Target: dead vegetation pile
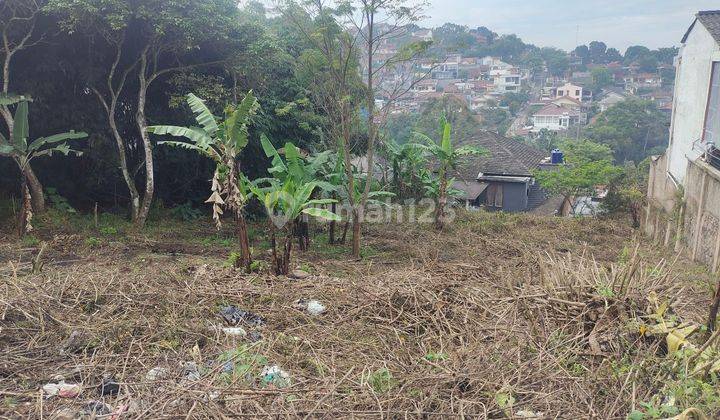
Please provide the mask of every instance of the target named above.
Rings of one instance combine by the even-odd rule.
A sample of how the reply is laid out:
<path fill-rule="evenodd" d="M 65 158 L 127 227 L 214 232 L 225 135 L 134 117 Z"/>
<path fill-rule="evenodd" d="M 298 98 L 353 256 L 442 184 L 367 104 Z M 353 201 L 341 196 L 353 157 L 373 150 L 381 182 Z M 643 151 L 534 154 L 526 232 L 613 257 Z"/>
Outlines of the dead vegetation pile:
<path fill-rule="evenodd" d="M 464 216 L 450 232 L 439 234 L 421 226 L 376 226 L 368 233 L 372 251 L 364 261 L 347 261 L 344 256 L 328 258 L 333 249 L 319 245 L 297 258 L 312 275 L 302 280 L 262 274 L 247 275 L 223 265 L 224 254 L 217 258 L 176 252 L 170 254 L 142 252 L 129 242 L 84 250 L 81 238 L 65 237 L 49 244 L 49 249 L 72 248 L 81 256 L 81 262 L 53 266 L 51 251 L 45 269 L 34 275 L 11 246 L 3 251 L 11 257 L 0 270 L 0 392 L 4 398 L 0 411 L 9 417 L 70 418 L 81 415 L 126 418 L 177 416 L 196 418 L 259 417 L 363 417 L 624 418 L 633 411 L 665 406 L 670 377 L 665 336 L 648 332 L 656 324 L 659 302 L 676 318 L 693 319 L 703 313 L 708 298 L 677 277 L 672 262 L 657 258 L 647 245 L 630 245 L 629 229 L 614 222 L 565 220 L 486 214 Z M 688 396 L 672 404 L 679 410 L 702 403 L 708 416 L 708 395 Z M 49 399 L 43 384 L 79 384 Z M 307 302 L 312 299 L 326 308 L 309 312 Z M 221 315 L 237 309 L 237 323 Z"/>

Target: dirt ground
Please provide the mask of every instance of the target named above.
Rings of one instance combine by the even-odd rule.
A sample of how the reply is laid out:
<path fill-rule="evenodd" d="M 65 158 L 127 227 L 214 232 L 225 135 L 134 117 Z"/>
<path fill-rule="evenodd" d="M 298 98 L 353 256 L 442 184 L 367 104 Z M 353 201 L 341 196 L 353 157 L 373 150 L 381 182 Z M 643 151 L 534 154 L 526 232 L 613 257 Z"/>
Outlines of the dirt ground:
<path fill-rule="evenodd" d="M 546 218 L 523 215 L 464 213 L 447 232 L 438 233 L 429 226 L 395 223 L 368 225 L 362 261 L 351 260 L 345 245 L 327 245 L 325 234 L 317 231 L 309 251 L 295 253 L 294 265 L 311 274 L 303 280 L 273 276 L 261 262 L 258 273 L 244 274 L 227 262 L 235 247 L 230 232 L 216 233 L 208 220 L 155 222 L 141 235 L 102 219 L 98 226 L 56 220 L 39 225 L 33 238 L 18 241 L 8 229 L 0 240 L 0 417 L 15 418 L 224 418 L 253 417 L 294 418 L 626 418 L 634 409 L 652 415 L 672 380 L 667 373 L 665 340 L 642 333 L 652 300 L 667 301 L 675 318 L 704 323 L 715 283 L 708 271 L 641 239 L 624 221 Z M 679 410 L 698 405 L 708 416 L 716 416 L 720 397 L 692 390 L 672 399 Z M 218 313 L 228 305 L 259 315 L 265 322 L 247 316 L 235 331 Z M 261 224 L 253 225 L 254 251 L 259 260 L 270 260 Z M 81 387 L 49 399 L 41 387 L 62 380 Z M 327 311 L 312 316 L 297 300 L 318 300 Z M 41 258 L 33 262 L 45 242 Z"/>

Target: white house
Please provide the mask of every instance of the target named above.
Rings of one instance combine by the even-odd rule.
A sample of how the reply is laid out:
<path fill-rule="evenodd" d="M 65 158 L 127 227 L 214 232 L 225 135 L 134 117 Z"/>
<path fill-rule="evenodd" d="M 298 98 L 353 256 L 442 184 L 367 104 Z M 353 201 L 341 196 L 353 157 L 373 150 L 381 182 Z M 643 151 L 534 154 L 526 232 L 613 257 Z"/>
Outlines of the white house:
<path fill-rule="evenodd" d="M 518 68 L 512 68 L 508 70 L 502 70 L 493 75 L 494 93 L 502 94 L 510 92 L 519 92 L 521 87 L 521 76 Z"/>
<path fill-rule="evenodd" d="M 533 129 L 530 131 L 537 132 L 543 129 L 547 129 L 553 131 L 567 130 L 571 126 L 579 123 L 581 114 L 578 110 L 565 107 L 561 105 L 550 103 L 535 113 L 532 117 Z"/>
<path fill-rule="evenodd" d="M 720 151 L 717 147 L 720 142 L 720 10 L 699 12 L 683 38 L 676 62 L 676 79 L 670 131 L 670 144 L 665 154 L 652 157 L 648 183 L 648 202 L 644 225 L 645 232 L 659 242 L 678 250 L 685 248 L 692 260 L 704 263 L 715 273 L 720 273 Z"/>
<path fill-rule="evenodd" d="M 668 173 L 676 183 L 682 185 L 685 178 L 689 160 L 695 160 L 707 149 L 708 145 L 720 146 L 720 10 L 699 12 L 682 40 L 682 44 L 676 61 L 677 67 L 668 156 Z"/>
<path fill-rule="evenodd" d="M 504 62 L 497 58 L 488 56 L 481 59 L 480 64 L 488 68 L 488 76 L 493 82 L 494 87 L 492 93 L 500 95 L 511 92 L 520 92 L 523 77 L 519 68 Z"/>
<path fill-rule="evenodd" d="M 555 98 L 559 98 L 565 96 L 575 99 L 582 102 L 583 98 L 583 87 L 575 85 L 570 83 L 567 83 L 562 86 L 557 88 Z"/>

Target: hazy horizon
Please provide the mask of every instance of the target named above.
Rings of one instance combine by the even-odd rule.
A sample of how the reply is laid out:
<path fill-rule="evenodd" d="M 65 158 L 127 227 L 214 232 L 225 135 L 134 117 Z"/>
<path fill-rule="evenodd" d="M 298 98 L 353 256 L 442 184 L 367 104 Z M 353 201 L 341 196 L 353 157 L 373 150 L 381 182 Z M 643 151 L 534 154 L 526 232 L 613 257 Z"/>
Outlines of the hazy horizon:
<path fill-rule="evenodd" d="M 425 14 L 429 16 L 420 25 L 436 27 L 449 22 L 473 27 L 484 26 L 499 34 L 515 34 L 526 42 L 542 47 L 551 46 L 569 50 L 594 40 L 602 41 L 622 52 L 630 45 L 643 45 L 652 49 L 679 45 L 682 36 L 692 22 L 698 10 L 720 9 L 720 3 L 716 0 L 691 0 L 680 2 L 676 0 L 629 0 L 620 4 L 615 0 L 587 0 L 580 2 L 572 2 L 565 0 L 536 0 L 531 3 L 524 0 L 431 0 Z"/>

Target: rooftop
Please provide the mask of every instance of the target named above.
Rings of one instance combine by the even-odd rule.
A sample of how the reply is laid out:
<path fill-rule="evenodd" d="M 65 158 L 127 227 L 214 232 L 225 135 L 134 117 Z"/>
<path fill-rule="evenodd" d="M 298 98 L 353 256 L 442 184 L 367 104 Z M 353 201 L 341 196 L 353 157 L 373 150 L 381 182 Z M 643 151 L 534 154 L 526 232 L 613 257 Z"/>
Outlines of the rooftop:
<path fill-rule="evenodd" d="M 700 21 L 703 25 L 710 33 L 716 42 L 720 44 L 720 10 L 708 10 L 706 11 L 700 11 L 696 14 L 696 18 L 683 37 L 682 42 L 686 42 L 687 38 L 697 22 Z"/>
<path fill-rule="evenodd" d="M 546 157 L 546 153 L 523 142 L 505 137 L 488 131 L 479 131 L 475 136 L 463 142 L 463 145 L 471 145 L 483 148 L 488 152 L 488 156 L 477 156 L 468 158 L 465 164 L 460 165 L 455 176 L 463 181 L 475 180 L 480 172 L 486 175 L 521 176 L 532 176 L 532 172 L 536 169 L 541 161 Z"/>
<path fill-rule="evenodd" d="M 568 115 L 575 116 L 579 115 L 577 111 L 554 103 L 550 103 L 544 107 L 533 114 L 533 115 L 538 116 L 557 116 Z"/>

